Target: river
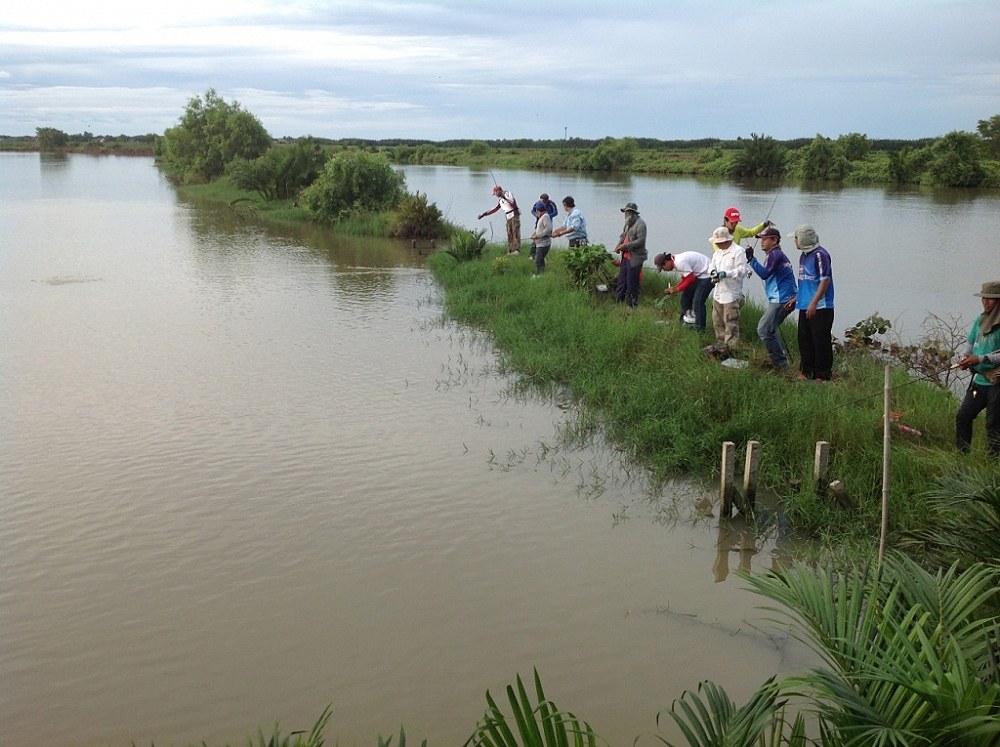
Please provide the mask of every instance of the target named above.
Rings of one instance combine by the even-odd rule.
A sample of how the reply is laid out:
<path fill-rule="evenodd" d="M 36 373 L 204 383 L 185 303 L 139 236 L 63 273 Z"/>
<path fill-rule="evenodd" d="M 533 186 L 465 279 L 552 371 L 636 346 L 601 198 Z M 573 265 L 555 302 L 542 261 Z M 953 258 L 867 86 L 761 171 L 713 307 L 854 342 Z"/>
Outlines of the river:
<path fill-rule="evenodd" d="M 574 412 L 560 392 L 523 393 L 499 368 L 489 340 L 443 316 L 440 291 L 424 266 L 425 256 L 398 242 L 338 238 L 312 228 L 279 235 L 231 209 L 184 203 L 148 158 L 2 154 L 0 163 L 0 301 L 4 346 L 0 362 L 0 631 L 0 721 L 5 745 L 239 744 L 259 727 L 308 728 L 328 703 L 334 704 L 327 743 L 369 744 L 400 729 L 433 745 L 461 744 L 485 709 L 485 696 L 538 667 L 549 698 L 586 719 L 613 745 L 658 732 L 655 714 L 704 678 L 723 684 L 738 702 L 770 675 L 812 665 L 812 655 L 769 625 L 734 570 L 765 571 L 783 557 L 775 539 L 727 529 L 699 509 L 712 488 L 682 481 L 656 486 L 601 439 L 571 446 Z M 863 247 L 879 259 L 867 273 L 843 273 L 846 300 L 858 278 L 892 289 L 887 267 L 919 282 L 928 309 L 974 311 L 982 241 L 999 230 L 996 203 L 980 196 L 957 202 L 914 195 L 899 199 L 876 190 L 815 194 L 785 187 L 774 206 L 825 205 L 818 213 L 872 227 L 883 214 L 907 240 Z M 687 180 L 622 180 L 493 172 L 521 194 L 574 192 L 599 237 L 617 232 L 618 202 L 634 198 L 650 224 L 654 247 L 699 248 L 731 201 L 750 215 L 765 213 L 775 194 Z M 407 179 L 460 222 L 489 206 L 490 174 L 432 167 L 407 167 Z M 863 244 L 817 219 L 819 233 L 837 261 Z M 948 244 L 965 252 L 944 263 L 924 242 L 951 229 Z M 918 307 L 902 294 L 882 311 Z"/>

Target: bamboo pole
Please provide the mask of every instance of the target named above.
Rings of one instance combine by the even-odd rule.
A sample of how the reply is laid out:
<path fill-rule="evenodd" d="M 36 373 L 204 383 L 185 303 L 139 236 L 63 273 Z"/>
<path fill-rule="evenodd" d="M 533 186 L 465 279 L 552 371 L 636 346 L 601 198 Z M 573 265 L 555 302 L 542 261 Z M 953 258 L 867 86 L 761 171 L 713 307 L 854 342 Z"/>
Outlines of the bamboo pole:
<path fill-rule="evenodd" d="M 886 365 L 884 371 L 884 401 L 883 424 L 883 461 L 882 484 L 882 503 L 881 526 L 879 550 L 879 565 L 883 561 L 886 553 L 887 538 L 889 519 L 888 499 L 889 495 L 889 474 L 891 431 L 891 371 L 890 366 Z"/>

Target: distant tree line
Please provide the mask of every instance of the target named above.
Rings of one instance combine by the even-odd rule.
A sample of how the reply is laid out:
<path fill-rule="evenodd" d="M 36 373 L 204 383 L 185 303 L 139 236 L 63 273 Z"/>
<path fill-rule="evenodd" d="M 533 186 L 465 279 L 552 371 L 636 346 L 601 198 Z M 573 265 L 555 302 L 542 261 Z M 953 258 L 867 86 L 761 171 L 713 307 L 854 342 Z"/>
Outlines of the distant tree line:
<path fill-rule="evenodd" d="M 709 138 L 694 140 L 663 140 L 651 138 L 477 139 L 426 140 L 397 138 L 377 139 L 272 138 L 257 118 L 235 102 L 227 102 L 213 89 L 190 99 L 178 124 L 160 136 L 150 135 L 115 140 L 151 143 L 160 164 L 178 180 L 186 182 L 209 181 L 229 172 L 235 182 L 269 200 L 288 199 L 309 187 L 321 174 L 330 154 L 354 151 L 376 153 L 397 164 L 445 164 L 576 171 L 683 174 L 738 178 L 789 178 L 803 181 L 1000 188 L 1000 114 L 979 121 L 976 132 L 955 131 L 938 138 L 913 140 L 871 139 L 857 132 L 832 138 L 819 134 L 811 139 L 780 140 L 758 133 L 732 140 Z M 35 135 L 40 150 L 57 150 L 101 140 L 88 132 L 71 136 L 53 127 L 39 127 Z"/>

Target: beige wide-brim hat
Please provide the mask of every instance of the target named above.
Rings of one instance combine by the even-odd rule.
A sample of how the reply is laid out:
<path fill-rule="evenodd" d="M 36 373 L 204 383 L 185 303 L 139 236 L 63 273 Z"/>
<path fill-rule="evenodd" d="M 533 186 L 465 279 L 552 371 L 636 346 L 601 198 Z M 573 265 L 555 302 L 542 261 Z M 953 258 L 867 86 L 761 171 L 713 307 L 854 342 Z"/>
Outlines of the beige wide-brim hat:
<path fill-rule="evenodd" d="M 983 283 L 981 292 L 973 294 L 975 296 L 994 299 L 1000 299 L 1000 281 L 990 281 Z"/>

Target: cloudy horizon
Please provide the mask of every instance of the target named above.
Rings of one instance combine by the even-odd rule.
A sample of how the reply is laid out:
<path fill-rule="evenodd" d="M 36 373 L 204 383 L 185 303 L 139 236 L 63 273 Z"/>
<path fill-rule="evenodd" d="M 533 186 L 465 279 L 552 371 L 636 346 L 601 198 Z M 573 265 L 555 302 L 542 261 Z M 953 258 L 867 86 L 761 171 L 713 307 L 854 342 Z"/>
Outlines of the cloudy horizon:
<path fill-rule="evenodd" d="M 916 139 L 975 129 L 978 121 L 1000 113 L 1000 3 L 984 0 L 885 0 L 877 4 L 846 0 L 765 0 L 752 4 L 723 1 L 530 3 L 513 0 L 503 5 L 429 0 L 425 2 L 276 2 L 272 0 L 179 0 L 163 7 L 92 6 L 44 0 L 23 6 L 0 23 L 0 135 L 32 135 L 39 126 L 103 135 L 160 133 L 176 124 L 189 100 L 212 89 L 256 115 L 273 137 L 472 139 L 646 137 L 664 140 L 733 139 L 756 133 L 782 140 L 861 133 L 875 139 Z"/>

